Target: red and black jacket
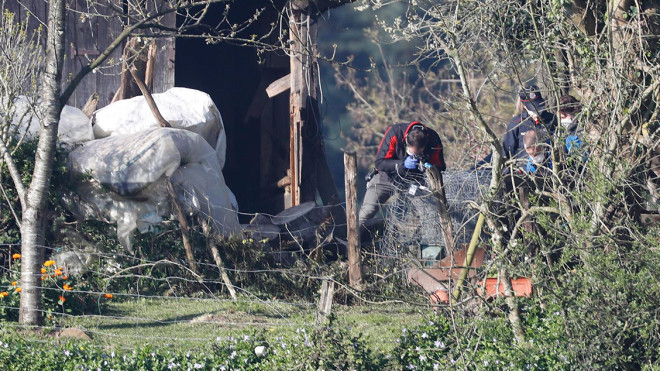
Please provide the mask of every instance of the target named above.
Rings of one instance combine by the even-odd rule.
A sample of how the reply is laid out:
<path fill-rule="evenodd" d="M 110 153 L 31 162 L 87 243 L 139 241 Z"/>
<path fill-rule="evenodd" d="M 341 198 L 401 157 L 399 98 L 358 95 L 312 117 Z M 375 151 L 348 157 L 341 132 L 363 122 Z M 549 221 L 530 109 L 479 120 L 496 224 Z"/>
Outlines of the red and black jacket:
<path fill-rule="evenodd" d="M 375 166 L 378 171 L 385 172 L 390 175 L 394 175 L 404 170 L 403 166 L 403 162 L 407 156 L 405 138 L 413 126 L 419 125 L 423 127 L 427 134 L 428 140 L 424 153 L 428 158 L 431 164 L 438 166 L 439 170 L 444 171 L 446 167 L 443 154 L 443 147 L 439 136 L 437 132 L 424 126 L 420 122 L 414 121 L 409 124 L 405 123 L 396 124 L 389 127 L 386 131 L 378 149 L 375 162 Z"/>

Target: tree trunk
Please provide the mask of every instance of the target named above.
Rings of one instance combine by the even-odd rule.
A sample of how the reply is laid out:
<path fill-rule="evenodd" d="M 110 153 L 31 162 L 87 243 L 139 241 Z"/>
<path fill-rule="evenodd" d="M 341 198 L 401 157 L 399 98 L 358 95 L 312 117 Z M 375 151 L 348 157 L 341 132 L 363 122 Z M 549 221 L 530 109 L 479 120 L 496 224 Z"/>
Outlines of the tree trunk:
<path fill-rule="evenodd" d="M 46 196 L 50 186 L 50 182 L 55 154 L 59 119 L 63 104 L 60 100 L 61 78 L 64 59 L 64 33 L 65 3 L 61 0 L 50 1 L 49 10 L 44 82 L 44 98 L 43 103 L 46 107 L 46 114 L 41 128 L 36 155 L 32 181 L 28 189 L 26 200 L 26 208 L 23 213 L 21 235 L 22 239 L 21 294 L 19 317 L 19 323 L 28 326 L 36 326 L 41 325 L 43 317 L 42 312 L 40 270 L 43 260 L 42 248 L 44 236 L 42 227 L 46 203 Z"/>

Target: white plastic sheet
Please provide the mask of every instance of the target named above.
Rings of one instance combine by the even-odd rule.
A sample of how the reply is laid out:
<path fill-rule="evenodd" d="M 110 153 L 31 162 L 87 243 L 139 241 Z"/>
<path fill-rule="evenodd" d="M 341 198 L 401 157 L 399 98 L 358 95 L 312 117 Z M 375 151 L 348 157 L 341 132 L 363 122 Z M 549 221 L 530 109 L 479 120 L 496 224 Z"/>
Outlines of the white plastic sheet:
<path fill-rule="evenodd" d="M 226 148 L 226 135 L 221 115 L 216 106 L 208 94 L 197 90 L 184 88 L 172 88 L 165 92 L 153 95 L 154 100 L 162 116 L 169 122 L 172 127 L 184 129 L 201 135 L 215 150 L 221 168 L 224 167 Z M 115 102 L 93 113 L 92 121 L 95 138 L 99 139 L 110 136 L 132 134 L 159 126 L 143 95 L 132 98 Z"/>

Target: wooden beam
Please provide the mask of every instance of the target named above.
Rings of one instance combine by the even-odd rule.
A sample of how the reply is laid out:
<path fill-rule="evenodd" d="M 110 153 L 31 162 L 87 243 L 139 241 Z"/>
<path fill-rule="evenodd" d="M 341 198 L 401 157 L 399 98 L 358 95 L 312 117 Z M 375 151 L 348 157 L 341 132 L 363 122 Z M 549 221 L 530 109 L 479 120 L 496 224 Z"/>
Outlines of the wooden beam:
<path fill-rule="evenodd" d="M 148 90 L 146 86 L 139 78 L 133 68 L 129 68 L 130 73 L 141 91 L 146 100 L 149 107 L 157 121 L 161 127 L 172 127 L 165 119 L 161 114 L 152 96 Z"/>
<path fill-rule="evenodd" d="M 266 92 L 269 98 L 272 98 L 290 89 L 291 79 L 290 73 L 286 75 L 280 78 L 271 83 L 266 89 Z"/>
<path fill-rule="evenodd" d="M 295 206 L 300 204 L 300 185 L 302 177 L 302 163 L 303 145 L 302 134 L 304 122 L 303 119 L 303 113 L 307 100 L 307 92 L 305 75 L 310 67 L 309 58 L 306 54 L 308 49 L 307 47 L 307 36 L 308 32 L 307 23 L 308 16 L 301 11 L 294 9 L 291 16 L 289 33 L 290 37 L 289 41 L 291 46 L 290 69 L 290 122 L 289 163 L 291 181 L 289 206 Z"/>
<path fill-rule="evenodd" d="M 346 208 L 347 230 L 348 254 L 348 262 L 349 284 L 352 288 L 361 291 L 362 289 L 362 278 L 360 256 L 360 240 L 358 230 L 357 185 L 357 161 L 355 153 L 344 153 Z"/>

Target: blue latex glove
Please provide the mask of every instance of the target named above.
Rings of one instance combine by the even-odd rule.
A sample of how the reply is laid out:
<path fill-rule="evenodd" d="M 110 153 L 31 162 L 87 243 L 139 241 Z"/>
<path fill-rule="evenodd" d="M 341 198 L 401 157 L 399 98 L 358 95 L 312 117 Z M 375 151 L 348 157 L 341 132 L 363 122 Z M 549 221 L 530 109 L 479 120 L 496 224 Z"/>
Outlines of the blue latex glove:
<path fill-rule="evenodd" d="M 428 169 L 432 168 L 434 166 L 431 163 L 427 162 L 425 162 L 424 165 L 425 168 Z"/>
<path fill-rule="evenodd" d="M 404 160 L 404 166 L 405 168 L 410 170 L 415 169 L 419 168 L 418 167 L 419 160 L 410 155 Z"/>

